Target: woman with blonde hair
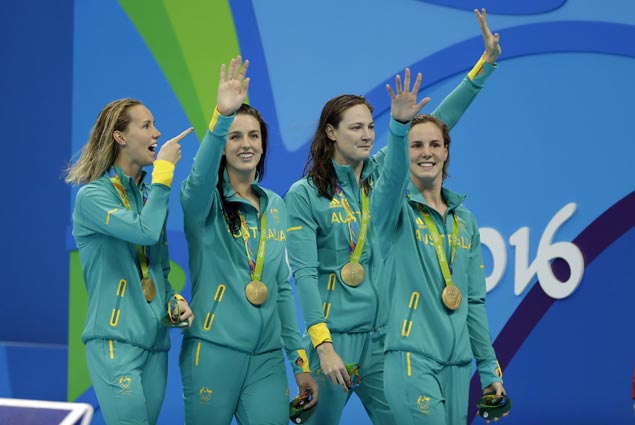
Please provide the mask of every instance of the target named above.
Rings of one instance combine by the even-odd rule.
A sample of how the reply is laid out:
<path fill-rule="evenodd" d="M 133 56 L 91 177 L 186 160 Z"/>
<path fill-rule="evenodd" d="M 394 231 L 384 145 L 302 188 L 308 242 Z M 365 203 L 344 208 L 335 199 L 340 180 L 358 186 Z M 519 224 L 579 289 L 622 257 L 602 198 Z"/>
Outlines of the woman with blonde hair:
<path fill-rule="evenodd" d="M 83 185 L 77 193 L 73 215 L 73 235 L 76 240 L 88 295 L 88 309 L 82 339 L 86 346 L 88 369 L 106 424 L 156 424 L 164 397 L 167 377 L 167 354 L 170 344 L 167 328 L 160 323 L 166 317 L 191 325 L 193 315 L 186 300 L 175 292 L 167 278 L 170 269 L 165 228 L 168 210 L 168 202 L 175 166 L 181 157 L 180 141 L 193 130 L 189 128 L 163 145 L 157 153 L 159 132 L 156 128 L 152 114 L 140 101 L 126 98 L 113 101 L 104 107 L 98 116 L 79 158 L 66 172 L 67 183 Z M 151 184 L 145 184 L 143 167 L 154 165 Z"/>

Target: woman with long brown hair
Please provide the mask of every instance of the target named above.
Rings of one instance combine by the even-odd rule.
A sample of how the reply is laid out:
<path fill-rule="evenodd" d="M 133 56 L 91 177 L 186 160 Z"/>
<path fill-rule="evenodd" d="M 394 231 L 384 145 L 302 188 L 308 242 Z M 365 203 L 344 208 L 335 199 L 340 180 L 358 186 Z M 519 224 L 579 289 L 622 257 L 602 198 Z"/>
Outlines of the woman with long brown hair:
<path fill-rule="evenodd" d="M 373 247 L 374 234 L 370 209 L 374 185 L 381 173 L 386 153 L 384 149 L 371 157 L 375 134 L 372 106 L 361 96 L 347 94 L 335 97 L 325 104 L 311 145 L 305 176 L 290 188 L 285 198 L 289 215 L 289 230 L 288 235 L 289 257 L 307 330 L 305 344 L 312 369 L 317 375 L 321 400 L 310 423 L 337 424 L 353 388 L 360 399 L 373 423 L 382 425 L 396 423 L 384 395 L 383 376 L 384 343 L 387 320 L 387 305 L 384 300 L 385 284 L 380 279 L 382 260 Z M 500 51 L 497 37 L 490 32 L 484 14 L 476 14 L 483 36 L 486 51 L 469 74 L 433 113 L 452 128 L 478 93 L 493 70 Z M 350 374 L 359 371 L 362 383 L 352 382 Z"/>

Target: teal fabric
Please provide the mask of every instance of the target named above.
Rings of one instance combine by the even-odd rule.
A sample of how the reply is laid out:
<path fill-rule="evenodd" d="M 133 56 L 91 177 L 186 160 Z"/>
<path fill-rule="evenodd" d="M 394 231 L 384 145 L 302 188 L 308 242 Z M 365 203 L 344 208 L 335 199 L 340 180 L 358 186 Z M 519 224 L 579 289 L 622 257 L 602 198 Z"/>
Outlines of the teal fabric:
<path fill-rule="evenodd" d="M 226 174 L 224 190 L 230 202 L 237 203 L 246 220 L 251 238 L 257 243 L 260 237 L 266 237 L 266 251 L 262 279 L 268 289 L 268 297 L 265 303 L 259 306 L 251 305 L 245 295 L 245 288 L 251 278 L 242 232 L 232 235 L 224 218 L 220 194 L 217 189 L 218 171 L 228 131 L 235 116 L 220 116 L 213 131 L 207 133 L 199 148 L 191 172 L 183 184 L 181 192 L 181 202 L 184 213 L 184 225 L 188 246 L 192 291 L 191 307 L 196 317 L 192 327 L 185 331 L 185 338 L 196 338 L 228 347 L 246 353 L 265 353 L 285 347 L 290 358 L 297 359 L 296 350 L 302 349 L 292 293 L 289 283 L 290 271 L 285 257 L 287 220 L 285 204 L 278 195 L 254 182 L 252 186 L 260 198 L 260 211 L 267 216 L 267 231 L 265 235 L 261 235 L 260 222 L 256 208 L 249 202 L 236 196 Z"/>
<path fill-rule="evenodd" d="M 333 335 L 340 334 L 334 348 L 342 356 L 340 345 L 353 346 L 352 342 L 345 342 L 351 333 L 365 332 L 370 335 L 387 324 L 389 305 L 386 301 L 386 291 L 389 283 L 382 277 L 384 264 L 380 250 L 375 249 L 375 222 L 382 212 L 372 213 L 368 238 L 360 260 L 366 271 L 365 279 L 359 287 L 349 287 L 341 281 L 340 270 L 350 259 L 348 227 L 346 221 L 346 212 L 336 196 L 333 200 L 320 197 L 313 183 L 306 177 L 293 184 L 285 198 L 289 216 L 289 231 L 288 236 L 289 260 L 295 277 L 298 296 L 307 329 L 317 324 L 325 323 Z M 473 81 L 466 78 L 444 100 L 433 113 L 451 127 L 455 125 L 481 89 L 484 83 L 496 67 L 485 64 L 484 72 Z M 356 219 L 361 218 L 361 192 L 351 167 L 339 165 L 333 162 L 338 181 Z M 381 410 L 386 401 L 382 391 L 369 390 L 362 402 L 374 423 L 390 423 Z M 362 182 L 368 180 L 372 188 L 381 175 L 388 151 L 389 145 L 365 162 L 361 177 Z M 317 355 L 309 340 L 307 345 L 308 354 L 312 360 L 312 370 L 319 366 Z M 334 402 L 331 414 L 333 418 L 339 418 L 345 404 Z M 345 353 L 352 358 L 363 358 L 368 355 L 367 348 L 357 352 Z M 383 369 L 383 358 L 373 356 L 375 363 L 369 369 Z M 325 397 L 328 389 L 323 382 L 320 387 Z M 403 137 L 407 135 L 407 126 L 402 126 Z M 375 195 L 371 188 L 371 205 Z M 386 419 L 374 420 L 381 417 Z"/>
<path fill-rule="evenodd" d="M 142 190 L 119 168 L 114 166 L 113 171 L 119 176 L 130 203 L 130 211 L 125 207 L 112 184 L 108 173 L 81 188 L 77 194 L 73 216 L 73 235 L 77 244 L 85 283 L 88 293 L 88 312 L 82 338 L 84 342 L 97 338 L 118 340 L 149 350 L 166 351 L 171 347 L 167 330 L 160 324 L 160 320 L 166 313 L 167 300 L 175 293 L 168 280 L 170 267 L 165 232 L 170 188 L 162 184 L 153 184 L 148 190 L 147 202 L 144 207 Z M 147 303 L 140 285 L 141 275 L 136 245 L 146 246 L 149 260 L 149 275 L 155 283 L 157 294 L 151 303 Z"/>
<path fill-rule="evenodd" d="M 285 425 L 289 423 L 289 391 L 284 362 L 284 356 L 281 350 L 260 354 L 249 354 L 201 340 L 191 338 L 184 341 L 180 356 L 180 368 L 182 377 L 186 424 L 190 425 L 205 424 L 229 424 L 234 414 L 239 424 L 244 425 L 260 424 Z"/>
<path fill-rule="evenodd" d="M 427 205 L 425 200 L 410 180 L 407 165 L 408 157 L 407 139 L 394 120 L 391 124 L 390 142 L 384 174 L 377 185 L 372 210 L 378 218 L 375 223 L 379 236 L 377 248 L 385 260 L 384 277 L 387 283 L 386 294 L 390 307 L 390 317 L 385 351 L 402 351 L 416 353 L 442 365 L 467 366 L 475 358 L 483 388 L 500 379 L 496 373 L 498 364 L 492 345 L 485 307 L 486 292 L 479 229 L 474 217 L 462 204 L 464 197 L 443 187 L 442 195 L 448 206 L 445 217 L 429 208 L 431 216 L 442 238 L 444 249 L 450 253 L 448 238 L 452 236 L 453 214 L 457 217 L 459 224 L 458 244 L 452 266 L 453 282 L 463 295 L 463 301 L 457 310 L 449 311 L 442 303 L 441 296 L 445 283 L 434 248 L 417 205 Z"/>
<path fill-rule="evenodd" d="M 384 395 L 384 375 L 383 364 L 385 333 L 385 329 L 378 329 L 377 331 L 346 334 L 332 333 L 333 344 L 345 364 L 358 364 L 361 378 L 361 385 L 352 391 L 344 392 L 341 386 L 332 384 L 322 373 L 314 373 L 316 381 L 320 387 L 319 401 L 315 408 L 315 412 L 307 424 L 338 424 L 345 405 L 354 392 L 360 399 L 367 412 L 372 423 L 385 425 L 396 424 L 387 401 Z M 310 359 L 311 369 L 317 372 L 320 368 L 319 358 L 315 350 L 311 350 Z M 306 343 L 310 345 L 310 341 L 307 336 Z"/>
<path fill-rule="evenodd" d="M 157 423 L 164 397 L 167 378 L 167 351 L 153 352 L 119 341 L 112 341 L 112 358 L 108 339 L 91 339 L 86 344 L 87 363 L 90 377 L 106 423 L 111 424 L 134 425 L 153 425 Z"/>
<path fill-rule="evenodd" d="M 458 425 L 467 423 L 469 387 L 469 379 L 471 371 L 471 365 L 442 365 L 422 355 L 410 352 L 410 373 L 408 369 L 407 353 L 402 351 L 391 351 L 386 354 L 385 365 L 385 392 L 397 422 L 404 425 Z"/>
<path fill-rule="evenodd" d="M 199 390 L 198 383 L 214 378 L 209 374 L 224 370 L 229 377 L 238 372 L 220 356 L 214 356 L 214 350 L 230 350 L 237 359 L 244 359 L 250 356 L 270 356 L 284 348 L 296 374 L 301 372 L 295 361 L 302 346 L 298 329 L 292 290 L 289 284 L 290 271 L 286 259 L 286 240 L 287 218 L 285 204 L 279 196 L 254 182 L 252 188 L 260 197 L 260 212 L 266 215 L 266 233 L 262 233 L 257 209 L 249 202 L 236 196 L 225 173 L 224 192 L 229 201 L 238 205 L 246 221 L 250 237 L 255 243 L 254 254 L 261 236 L 267 239 L 262 279 L 268 290 L 268 299 L 260 306 L 252 305 L 246 298 L 245 287 L 252 280 L 241 229 L 237 234 L 231 234 L 223 213 L 221 195 L 217 189 L 218 173 L 228 131 L 235 116 L 220 116 L 212 131 L 207 133 L 200 146 L 190 173 L 183 183 L 181 195 L 192 285 L 192 299 L 190 304 L 196 318 L 191 328 L 185 330 L 181 358 L 184 393 L 193 394 Z M 268 389 L 275 387 L 281 375 L 287 389 L 284 362 L 266 362 L 258 373 L 264 381 L 257 391 L 225 381 L 217 381 L 233 392 L 225 398 L 240 400 L 251 397 L 259 400 L 261 409 L 284 409 L 288 421 L 288 397 L 272 399 Z M 203 341 L 210 354 L 206 358 L 206 366 L 194 374 L 190 369 L 192 343 Z M 203 405 L 189 403 L 185 411 L 198 419 L 205 409 Z M 222 408 L 239 409 L 238 404 Z M 220 389 L 218 384 L 214 384 L 213 391 Z"/>

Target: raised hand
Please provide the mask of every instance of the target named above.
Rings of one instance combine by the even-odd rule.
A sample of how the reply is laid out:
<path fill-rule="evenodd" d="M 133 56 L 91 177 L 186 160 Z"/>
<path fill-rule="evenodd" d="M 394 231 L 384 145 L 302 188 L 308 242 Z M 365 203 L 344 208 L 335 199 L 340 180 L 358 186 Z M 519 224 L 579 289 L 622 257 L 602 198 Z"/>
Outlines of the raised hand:
<path fill-rule="evenodd" d="M 246 99 L 250 78 L 245 78 L 249 63 L 248 59 L 243 63 L 242 58 L 239 54 L 237 57 L 232 59 L 227 70 L 225 64 L 221 65 L 217 102 L 217 107 L 220 114 L 227 116 L 232 115 L 241 105 Z"/>
<path fill-rule="evenodd" d="M 165 160 L 174 164 L 178 163 L 181 158 L 181 148 L 180 141 L 194 130 L 190 127 L 172 139 L 171 139 L 162 145 L 157 155 L 157 159 Z"/>
<path fill-rule="evenodd" d="M 494 64 L 502 52 L 499 42 L 501 36 L 497 33 L 493 34 L 489 28 L 487 22 L 486 10 L 483 8 L 480 12 L 477 8 L 474 11 L 479 23 L 482 32 L 485 48 L 484 56 L 486 61 L 491 64 Z"/>
<path fill-rule="evenodd" d="M 418 114 L 422 107 L 430 101 L 429 96 L 417 103 L 417 95 L 422 79 L 422 74 L 418 73 L 412 90 L 410 90 L 410 69 L 406 67 L 405 74 L 404 83 L 402 88 L 400 75 L 396 75 L 396 94 L 388 83 L 386 87 L 391 97 L 391 115 L 397 121 L 405 123 L 410 121 Z"/>

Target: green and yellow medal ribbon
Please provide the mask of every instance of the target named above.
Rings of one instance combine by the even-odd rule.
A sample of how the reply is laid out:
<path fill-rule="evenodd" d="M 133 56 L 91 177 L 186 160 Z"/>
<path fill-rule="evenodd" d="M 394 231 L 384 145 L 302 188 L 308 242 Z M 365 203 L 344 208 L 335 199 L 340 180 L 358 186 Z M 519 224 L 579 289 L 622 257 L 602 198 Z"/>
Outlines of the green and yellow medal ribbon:
<path fill-rule="evenodd" d="M 261 281 L 266 247 L 266 233 L 267 227 L 266 214 L 263 213 L 260 220 L 260 235 L 257 253 L 254 255 L 252 247 L 251 248 L 249 229 L 246 222 L 245 216 L 241 213 L 239 213 L 241 224 L 243 239 L 252 280 Z"/>
<path fill-rule="evenodd" d="M 458 303 L 455 307 L 447 306 L 452 310 L 456 309 L 460 303 L 460 292 L 454 286 L 451 269 L 454 259 L 459 239 L 459 226 L 456 214 L 452 213 L 453 220 L 452 229 L 452 240 L 447 242 L 451 247 L 450 263 L 448 261 L 442 240 L 435 223 L 428 211 L 422 204 L 416 204 L 429 231 L 430 239 L 435 249 L 437 257 L 444 279 L 446 288 L 450 288 L 454 293 L 458 293 Z M 446 302 L 444 290 L 444 303 Z"/>
<path fill-rule="evenodd" d="M 248 301 L 255 306 L 259 306 L 267 300 L 268 296 L 268 290 L 266 285 L 261 281 L 262 277 L 262 273 L 266 248 L 266 234 L 267 226 L 265 213 L 261 214 L 259 241 L 257 252 L 255 256 L 250 243 L 249 229 L 247 225 L 246 220 L 243 214 L 239 212 L 241 223 L 241 231 L 243 239 L 251 277 L 251 281 L 245 286 L 245 294 Z"/>
<path fill-rule="evenodd" d="M 155 297 L 156 290 L 153 282 L 149 276 L 149 262 L 147 254 L 147 247 L 134 244 L 139 260 L 139 264 L 142 276 L 142 288 L 147 301 L 150 302 Z M 113 186 L 117 192 L 122 203 L 126 209 L 130 210 L 132 209 L 124 187 L 118 174 L 115 173 L 110 179 Z M 143 195 L 144 203 L 145 205 L 146 197 L 145 192 Z"/>
<path fill-rule="evenodd" d="M 370 220 L 369 195 L 362 189 L 362 197 L 361 226 L 358 233 L 353 223 L 355 223 L 355 217 L 348 201 L 343 194 L 343 190 L 337 185 L 336 192 L 340 198 L 343 206 L 347 213 L 349 230 L 349 246 L 351 253 L 350 258 L 350 262 L 359 263 L 367 236 L 367 232 Z"/>

